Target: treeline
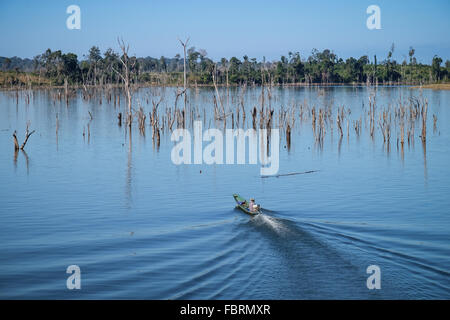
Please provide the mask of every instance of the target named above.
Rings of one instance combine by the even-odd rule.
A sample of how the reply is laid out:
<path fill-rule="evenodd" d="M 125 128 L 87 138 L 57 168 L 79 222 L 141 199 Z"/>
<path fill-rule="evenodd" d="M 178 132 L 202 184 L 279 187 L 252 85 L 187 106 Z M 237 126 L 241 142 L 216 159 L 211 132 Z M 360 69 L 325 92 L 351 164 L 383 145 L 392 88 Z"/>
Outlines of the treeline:
<path fill-rule="evenodd" d="M 430 64 L 418 63 L 415 57 L 415 50 L 411 47 L 406 58 L 401 63 L 392 58 L 395 48 L 393 44 L 385 58 L 381 60 L 376 56 L 342 59 L 328 49 L 321 52 L 314 48 L 309 57 L 302 57 L 299 52 L 290 52 L 276 61 L 262 61 L 244 56 L 242 60 L 236 57 L 229 59 L 223 58 L 217 62 L 207 57 L 207 51 L 193 47 L 187 50 L 186 58 L 187 80 L 189 84 L 213 84 L 213 73 L 216 83 L 220 85 L 253 84 L 344 84 L 359 83 L 382 84 L 397 84 L 401 83 L 420 84 L 440 82 L 447 82 L 450 77 L 450 61 L 443 62 L 442 58 L 434 56 Z M 56 85 L 68 84 L 89 85 L 119 84 L 122 70 L 121 56 L 112 49 L 108 49 L 102 54 L 98 47 L 93 46 L 83 60 L 79 60 L 76 54 L 48 50 L 32 59 L 8 58 L 0 57 L 0 70 L 8 72 L 9 76 L 3 77 L 3 86 L 17 84 L 19 77 L 14 78 L 14 73 L 27 72 L 32 73 L 34 79 L 46 79 L 45 83 Z M 184 58 L 177 54 L 174 58 L 130 57 L 131 65 L 130 75 L 132 83 L 172 84 L 183 85 Z"/>

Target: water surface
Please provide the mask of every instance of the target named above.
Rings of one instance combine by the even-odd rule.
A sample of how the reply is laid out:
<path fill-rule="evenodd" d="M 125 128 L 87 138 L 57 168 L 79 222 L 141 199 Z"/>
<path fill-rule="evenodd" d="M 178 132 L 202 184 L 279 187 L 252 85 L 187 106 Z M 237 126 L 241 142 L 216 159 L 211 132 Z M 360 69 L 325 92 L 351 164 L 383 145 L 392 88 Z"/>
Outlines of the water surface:
<path fill-rule="evenodd" d="M 162 134 L 160 147 L 155 146 L 148 120 L 145 136 L 140 133 L 135 122 L 131 134 L 117 123 L 117 114 L 125 109 L 123 96 L 121 107 L 102 99 L 83 100 L 80 90 L 67 103 L 53 99 L 55 91 L 34 91 L 29 105 L 21 92 L 16 102 L 15 92 L 0 92 L 0 231 L 0 298 L 169 299 L 450 299 L 450 187 L 449 155 L 450 151 L 450 92 L 412 89 L 404 87 L 369 89 L 362 87 L 330 87 L 326 88 L 273 88 L 271 106 L 277 110 L 301 104 L 317 108 L 332 107 L 334 120 L 338 106 L 351 109 L 350 121 L 362 119 L 362 134 L 358 137 L 352 128 L 340 141 L 335 122 L 327 132 L 322 147 L 315 142 L 310 121 L 297 119 L 292 131 L 292 144 L 288 151 L 284 134 L 280 138 L 280 173 L 319 170 L 313 173 L 293 176 L 261 178 L 259 165 L 174 165 L 169 157 L 173 145 L 168 132 Z M 380 129 L 375 129 L 375 140 L 370 138 L 366 121 L 370 94 L 376 94 L 377 113 L 413 96 L 426 98 L 429 102 L 427 143 L 422 145 L 417 124 L 414 143 L 405 144 L 403 151 L 397 145 L 398 127 L 394 127 L 389 152 L 383 142 Z M 161 112 L 174 104 L 175 88 L 143 88 L 134 95 L 147 114 L 162 94 Z M 233 193 L 255 198 L 266 209 L 262 215 L 252 218 L 234 208 Z M 190 90 L 188 104 L 209 115 L 213 109 L 212 88 Z M 81 268 L 82 290 L 67 290 L 65 269 L 73 263 Z M 381 290 L 367 290 L 366 267 L 377 264 L 381 269 Z M 14 152 L 12 134 L 16 129 L 21 143 L 28 120 L 34 132 L 24 151 Z M 250 108 L 260 105 L 260 88 L 248 88 L 244 95 L 248 124 Z M 226 107 L 233 110 L 239 105 L 240 91 L 233 88 Z M 437 127 L 433 130 L 432 114 L 438 117 Z M 204 123 L 205 128 L 222 125 L 213 122 Z"/>

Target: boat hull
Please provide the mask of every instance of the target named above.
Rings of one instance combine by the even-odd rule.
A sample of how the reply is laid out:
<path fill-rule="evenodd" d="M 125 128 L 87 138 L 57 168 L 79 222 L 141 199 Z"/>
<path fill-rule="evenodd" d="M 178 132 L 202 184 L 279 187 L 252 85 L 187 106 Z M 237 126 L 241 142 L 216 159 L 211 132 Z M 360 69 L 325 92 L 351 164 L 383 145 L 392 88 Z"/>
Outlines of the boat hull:
<path fill-rule="evenodd" d="M 261 212 L 260 210 L 256 211 L 251 211 L 248 209 L 248 205 L 246 199 L 245 199 L 241 197 L 237 194 L 234 194 L 233 197 L 235 200 L 238 208 L 245 213 L 249 215 L 254 216 L 260 214 Z M 245 202 L 247 205 L 243 204 Z"/>

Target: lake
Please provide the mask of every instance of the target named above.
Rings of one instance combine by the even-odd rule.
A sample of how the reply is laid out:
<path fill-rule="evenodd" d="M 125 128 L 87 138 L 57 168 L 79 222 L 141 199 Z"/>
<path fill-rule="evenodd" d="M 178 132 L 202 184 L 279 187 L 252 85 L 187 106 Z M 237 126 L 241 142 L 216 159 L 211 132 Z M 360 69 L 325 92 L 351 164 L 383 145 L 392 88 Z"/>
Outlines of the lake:
<path fill-rule="evenodd" d="M 139 129 L 136 116 L 130 133 L 126 124 L 118 125 L 118 112 L 127 113 L 123 94 L 120 105 L 100 94 L 84 100 L 81 88 L 66 101 L 58 98 L 58 90 L 12 91 L 0 92 L 0 268 L 0 298 L 89 299 L 450 299 L 450 91 L 419 90 L 406 87 L 273 87 L 263 101 L 279 115 L 283 110 L 293 110 L 291 141 L 287 147 L 285 128 L 280 129 L 278 176 L 261 177 L 259 164 L 174 164 L 170 157 L 174 145 L 169 128 L 161 128 L 160 146 L 153 139 L 149 120 L 153 105 L 162 99 L 158 109 L 162 122 L 168 108 L 174 109 L 176 88 L 140 88 L 133 96 L 133 109 L 141 107 L 146 115 L 145 136 Z M 396 106 L 415 100 L 428 101 L 426 144 L 420 140 L 421 122 L 414 123 L 413 138 L 402 146 L 397 140 L 401 131 L 394 112 Z M 203 120 L 203 129 L 224 127 L 223 121 L 214 121 L 214 88 L 192 88 L 187 95 L 188 108 L 195 110 L 193 118 Z M 226 113 L 244 107 L 247 115 L 245 124 L 251 128 L 251 108 L 261 106 L 261 87 L 248 87 L 244 92 L 242 88 L 219 89 Z M 263 208 L 263 214 L 252 217 L 235 208 L 233 193 L 256 200 Z M 311 108 L 329 111 L 322 142 L 318 142 L 312 127 Z M 379 121 L 382 110 L 392 110 L 392 131 L 388 148 L 384 141 Z M 69 265 L 78 265 L 81 271 L 81 289 L 69 290 L 66 285 Z M 379 266 L 381 289 L 369 289 L 367 268 L 372 265 Z M 23 151 L 15 152 L 12 134 L 16 130 L 20 145 L 24 139 L 28 120 L 32 133 Z M 369 101 L 376 97 L 374 137 L 370 136 Z M 337 110 L 345 106 L 342 139 L 336 124 Z M 360 134 L 353 127 L 361 118 Z M 181 97 L 176 101 L 180 110 L 185 100 Z M 276 117 L 271 128 L 280 124 Z M 232 127 L 229 115 L 226 127 Z"/>

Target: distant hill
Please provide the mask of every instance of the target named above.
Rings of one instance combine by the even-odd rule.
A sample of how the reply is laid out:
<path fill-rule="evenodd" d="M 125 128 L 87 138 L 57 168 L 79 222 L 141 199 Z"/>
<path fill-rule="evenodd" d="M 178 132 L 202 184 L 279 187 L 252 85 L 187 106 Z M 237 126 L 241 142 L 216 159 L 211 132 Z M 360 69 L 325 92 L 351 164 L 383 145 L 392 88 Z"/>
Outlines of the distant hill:
<path fill-rule="evenodd" d="M 32 59 L 25 58 L 25 59 L 20 58 L 20 57 L 15 56 L 10 58 L 4 57 L 0 57 L 0 70 L 3 71 L 10 71 L 15 70 L 27 72 L 30 72 L 34 70 L 34 63 Z"/>

